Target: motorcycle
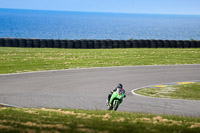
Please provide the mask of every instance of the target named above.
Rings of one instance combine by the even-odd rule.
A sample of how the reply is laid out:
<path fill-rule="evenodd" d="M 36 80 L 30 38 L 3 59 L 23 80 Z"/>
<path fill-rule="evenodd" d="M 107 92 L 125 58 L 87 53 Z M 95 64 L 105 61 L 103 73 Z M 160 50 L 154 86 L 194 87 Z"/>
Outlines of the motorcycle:
<path fill-rule="evenodd" d="M 116 111 L 121 103 L 122 103 L 123 99 L 125 95 L 123 90 L 122 89 L 118 89 L 114 92 L 113 93 L 110 99 L 109 104 L 108 103 L 107 105 L 107 110 L 112 110 Z M 108 102 L 108 100 L 107 98 L 107 104 Z"/>

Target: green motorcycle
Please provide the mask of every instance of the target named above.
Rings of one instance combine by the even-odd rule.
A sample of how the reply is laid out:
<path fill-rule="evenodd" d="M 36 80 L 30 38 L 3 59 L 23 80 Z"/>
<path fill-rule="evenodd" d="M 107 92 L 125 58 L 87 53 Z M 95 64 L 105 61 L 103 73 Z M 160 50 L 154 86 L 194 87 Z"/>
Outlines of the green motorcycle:
<path fill-rule="evenodd" d="M 112 110 L 116 111 L 121 103 L 122 103 L 123 99 L 125 95 L 123 90 L 122 89 L 118 89 L 114 92 L 113 93 L 111 97 L 108 105 L 106 106 L 108 106 L 107 109 L 108 110 Z"/>

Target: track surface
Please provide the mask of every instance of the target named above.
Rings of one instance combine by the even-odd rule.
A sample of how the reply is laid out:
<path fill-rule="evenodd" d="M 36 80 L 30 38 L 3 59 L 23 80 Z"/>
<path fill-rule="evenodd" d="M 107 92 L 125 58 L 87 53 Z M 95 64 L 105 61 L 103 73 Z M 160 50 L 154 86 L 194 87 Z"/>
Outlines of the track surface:
<path fill-rule="evenodd" d="M 5 75 L 0 75 L 0 103 L 4 103 L 17 106 L 39 108 L 43 107 L 48 108 L 63 108 L 96 109 L 105 110 L 106 108 L 105 101 L 109 92 L 119 83 L 123 84 L 127 94 L 127 98 L 125 98 L 123 103 L 119 106 L 119 111 L 141 112 L 150 113 L 195 116 L 200 116 L 200 101 L 168 99 L 162 99 L 132 95 L 131 90 L 141 87 L 150 85 L 167 83 L 174 82 L 190 81 L 195 80 L 200 80 L 200 64 L 198 65 L 186 65 L 164 66 L 142 66 L 124 67 L 102 68 L 67 70 L 40 72 Z"/>

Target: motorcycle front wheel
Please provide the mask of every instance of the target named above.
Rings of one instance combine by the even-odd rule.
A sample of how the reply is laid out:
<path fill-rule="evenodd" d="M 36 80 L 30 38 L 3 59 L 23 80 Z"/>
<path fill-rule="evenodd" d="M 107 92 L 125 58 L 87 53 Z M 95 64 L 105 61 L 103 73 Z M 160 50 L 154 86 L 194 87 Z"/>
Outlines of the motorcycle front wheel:
<path fill-rule="evenodd" d="M 118 100 L 115 100 L 113 104 L 113 108 L 115 112 L 118 108 L 119 102 Z"/>

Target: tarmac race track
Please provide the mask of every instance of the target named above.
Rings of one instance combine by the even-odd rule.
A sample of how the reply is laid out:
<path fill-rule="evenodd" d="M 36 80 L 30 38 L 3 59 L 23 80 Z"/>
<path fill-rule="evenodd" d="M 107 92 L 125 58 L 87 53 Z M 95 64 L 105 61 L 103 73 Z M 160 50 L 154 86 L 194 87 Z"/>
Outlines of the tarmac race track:
<path fill-rule="evenodd" d="M 183 65 L 161 66 L 143 66 L 121 67 L 102 68 L 80 69 L 65 70 L 41 72 L 26 73 L 20 74 L 0 75 L 0 103 L 3 103 L 22 107 L 43 108 L 41 107 L 50 108 L 63 108 L 86 109 L 95 109 L 106 110 L 106 103 L 105 103 L 108 93 L 115 88 L 118 83 L 123 83 L 127 96 L 119 107 L 119 111 L 140 112 L 162 114 L 182 115 L 191 116 L 200 116 L 200 101 L 188 100 L 165 99 L 153 98 L 134 95 L 130 92 L 134 89 L 145 86 L 167 83 L 200 80 L 200 64 L 195 65 Z"/>

